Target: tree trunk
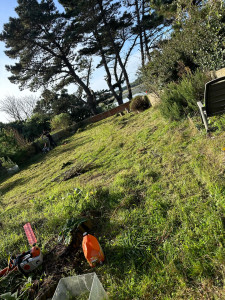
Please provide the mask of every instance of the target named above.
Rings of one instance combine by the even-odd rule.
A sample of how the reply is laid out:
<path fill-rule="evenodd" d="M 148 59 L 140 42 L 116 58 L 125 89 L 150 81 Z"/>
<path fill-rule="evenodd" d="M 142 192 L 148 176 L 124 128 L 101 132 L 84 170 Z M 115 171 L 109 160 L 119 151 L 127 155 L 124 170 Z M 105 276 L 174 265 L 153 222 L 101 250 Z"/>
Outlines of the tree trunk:
<path fill-rule="evenodd" d="M 93 115 L 97 114 L 96 104 L 94 94 L 93 96 L 92 92 L 79 76 L 77 75 L 72 66 L 65 55 L 63 55 L 63 59 L 65 63 L 68 68 L 71 75 L 75 80 L 76 82 L 77 83 L 82 87 L 86 94 L 87 98 L 87 103 Z"/>
<path fill-rule="evenodd" d="M 145 28 L 144 27 L 146 26 L 143 26 L 142 30 L 143 30 L 144 39 L 145 51 L 144 51 L 148 59 L 149 62 L 151 58 L 149 48 L 149 43 Z M 142 0 L 142 21 L 145 15 L 145 0 Z"/>
<path fill-rule="evenodd" d="M 118 85 L 119 91 L 118 100 L 117 100 L 119 105 L 123 104 L 123 99 L 122 94 L 123 92 L 121 82 L 121 78 L 118 78 L 117 71 L 117 59 L 115 59 L 114 70 L 114 75 L 116 79 L 117 83 L 118 81 Z"/>
<path fill-rule="evenodd" d="M 151 58 L 148 44 L 148 40 L 145 29 L 144 31 L 144 36 L 145 50 L 146 55 L 148 59 L 149 62 Z"/>
<path fill-rule="evenodd" d="M 136 13 L 137 19 L 138 31 L 139 31 L 140 47 L 141 55 L 142 67 L 144 67 L 145 62 L 144 49 L 143 44 L 142 29 L 140 17 L 140 10 L 138 4 L 138 0 L 135 0 Z"/>
<path fill-rule="evenodd" d="M 87 103 L 90 109 L 92 114 L 95 115 L 97 114 L 97 112 L 95 100 L 95 95 L 91 93 L 90 95 L 87 95 Z"/>
<path fill-rule="evenodd" d="M 100 51 L 100 52 L 102 59 L 103 64 L 107 75 L 107 79 L 106 81 L 109 87 L 109 88 L 119 105 L 121 104 L 121 100 L 119 96 L 117 94 L 114 87 L 113 87 L 112 83 L 112 79 L 110 71 L 108 67 L 108 65 L 105 56 L 103 48 L 101 41 L 101 38 L 98 33 L 96 29 L 94 32 L 94 35 L 98 44 Z"/>
<path fill-rule="evenodd" d="M 128 97 L 130 101 L 132 98 L 132 92 L 129 80 L 128 75 L 124 66 L 121 59 L 119 52 L 112 35 L 110 27 L 107 21 L 105 16 L 105 12 L 103 7 L 102 0 L 98 0 L 98 5 L 99 3 L 100 10 L 102 14 L 102 18 L 105 26 L 107 30 L 108 35 L 117 58 L 122 71 L 123 72 L 127 87 L 128 93 Z"/>

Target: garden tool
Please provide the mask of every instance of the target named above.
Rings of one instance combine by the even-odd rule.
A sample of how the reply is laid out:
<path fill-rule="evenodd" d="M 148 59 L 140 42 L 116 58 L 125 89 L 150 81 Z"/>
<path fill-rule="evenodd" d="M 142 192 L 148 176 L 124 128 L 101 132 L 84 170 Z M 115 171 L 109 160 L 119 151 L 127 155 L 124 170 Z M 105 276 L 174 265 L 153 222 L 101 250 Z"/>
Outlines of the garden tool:
<path fill-rule="evenodd" d="M 31 272 L 41 265 L 43 261 L 43 256 L 39 247 L 36 246 L 37 240 L 33 231 L 31 227 L 30 223 L 28 223 L 24 225 L 24 229 L 29 243 L 32 248 L 31 249 L 16 256 L 13 256 L 9 258 L 7 267 L 0 271 L 0 277 L 4 276 L 13 271 L 18 270 L 26 276 L 27 276 L 27 274 Z"/>

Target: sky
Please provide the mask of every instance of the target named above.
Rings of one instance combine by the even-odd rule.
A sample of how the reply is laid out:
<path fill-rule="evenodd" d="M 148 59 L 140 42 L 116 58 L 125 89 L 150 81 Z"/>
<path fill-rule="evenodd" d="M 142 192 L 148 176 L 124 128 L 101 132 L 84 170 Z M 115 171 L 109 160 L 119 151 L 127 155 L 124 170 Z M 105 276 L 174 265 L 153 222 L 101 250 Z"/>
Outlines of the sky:
<path fill-rule="evenodd" d="M 28 95 L 34 94 L 28 90 L 20 91 L 17 85 L 11 83 L 8 78 L 11 74 L 6 71 L 5 65 L 10 65 L 15 63 L 15 61 L 11 60 L 6 56 L 4 52 L 5 48 L 3 42 L 0 42 L 0 100 L 8 96 L 12 96 L 21 97 Z M 9 17 L 15 17 L 17 16 L 14 9 L 17 5 L 17 0 L 0 0 L 0 33 L 3 29 L 3 25 L 9 21 Z M 103 69 L 98 69 L 93 73 L 91 83 L 91 88 L 95 91 L 108 88 L 104 78 L 105 73 L 104 73 Z M 138 52 L 135 52 L 130 58 L 128 65 L 128 69 L 127 69 L 129 76 L 131 82 L 135 80 L 136 73 L 140 65 L 140 56 Z M 10 121 L 9 117 L 5 113 L 0 110 L 0 122 L 6 123 Z M 37 91 L 34 96 L 39 96 L 41 93 L 41 91 Z M 69 89 L 69 92 L 73 92 L 77 89 Z"/>

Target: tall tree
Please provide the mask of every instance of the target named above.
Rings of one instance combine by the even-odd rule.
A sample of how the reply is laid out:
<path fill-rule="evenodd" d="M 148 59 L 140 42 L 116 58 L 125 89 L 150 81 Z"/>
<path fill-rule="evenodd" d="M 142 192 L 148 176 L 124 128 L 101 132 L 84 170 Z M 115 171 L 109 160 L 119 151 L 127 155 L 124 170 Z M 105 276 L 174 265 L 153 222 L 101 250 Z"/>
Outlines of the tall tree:
<path fill-rule="evenodd" d="M 94 42 L 90 37 L 87 47 L 83 50 L 88 52 L 92 49 L 95 49 L 95 53 L 101 56 L 101 61 L 98 66 L 99 67 L 104 66 L 106 72 L 106 76 L 105 78 L 111 92 L 119 104 L 123 104 L 122 96 L 123 90 L 122 86 L 125 80 L 127 85 L 126 77 L 124 75 L 124 70 L 126 71 L 128 60 L 131 54 L 136 42 L 136 37 L 133 38 L 130 28 L 131 24 L 131 15 L 126 13 L 120 15 L 115 13 L 117 7 L 115 6 L 119 3 L 113 3 L 116 5 L 110 7 L 107 11 L 108 26 L 111 30 L 111 35 L 114 39 L 114 45 L 109 34 L 108 29 L 102 19 L 102 14 L 98 6 L 96 6 L 99 13 L 100 18 L 101 22 L 96 22 L 97 25 L 95 29 L 92 33 L 94 38 Z M 121 68 L 120 60 L 123 65 L 123 68 Z M 117 53 L 115 50 L 115 44 L 117 48 Z"/>
<path fill-rule="evenodd" d="M 5 52 L 8 57 L 19 60 L 14 65 L 6 66 L 7 70 L 13 74 L 9 79 L 11 82 L 19 84 L 21 88 L 27 87 L 33 90 L 48 86 L 58 89 L 62 88 L 72 83 L 81 86 L 86 95 L 87 103 L 94 115 L 96 112 L 96 105 L 94 96 L 90 88 L 87 84 L 87 74 L 85 73 L 89 65 L 87 59 L 78 55 L 77 50 L 82 39 L 82 33 L 80 30 L 80 25 L 74 20 L 72 21 L 62 13 L 59 13 L 54 4 L 53 0 L 42 0 L 40 3 L 36 0 L 18 0 L 18 5 L 15 9 L 19 18 L 10 18 L 8 23 L 4 25 L 4 29 L 0 36 L 0 40 L 5 42 L 7 50 Z"/>
<path fill-rule="evenodd" d="M 149 0 L 124 0 L 124 5 L 132 15 L 133 24 L 132 28 L 132 32 L 134 36 L 136 36 L 139 41 L 138 44 L 140 49 L 141 57 L 141 63 L 143 68 L 147 61 L 150 60 L 151 54 L 150 56 L 151 48 L 155 47 L 156 42 L 161 38 L 165 31 L 164 27 L 168 25 L 166 21 L 165 23 L 161 15 L 156 14 L 156 12 L 150 8 L 149 4 Z"/>
<path fill-rule="evenodd" d="M 196 69 L 200 69 L 206 71 L 218 70 L 224 66 L 224 57 L 225 49 L 224 45 L 225 29 L 224 23 L 225 17 L 225 8 L 224 1 L 199 1 L 188 3 L 183 0 L 180 0 L 179 3 L 184 5 L 178 9 L 179 15 L 179 19 L 174 20 L 175 24 L 179 21 L 179 25 L 173 30 L 169 39 L 164 41 L 159 44 L 159 48 L 152 52 L 152 56 L 151 60 L 143 70 L 143 74 L 145 78 L 146 85 L 152 85 L 148 88 L 158 89 L 163 87 L 168 83 L 172 81 L 178 81 L 185 74 L 196 71 Z"/>
<path fill-rule="evenodd" d="M 113 3 L 109 0 L 96 0 L 96 3 L 100 11 L 102 21 L 105 27 L 106 33 L 110 42 L 112 48 L 114 52 L 119 65 L 122 71 L 126 84 L 128 92 L 128 98 L 132 100 L 132 92 L 128 74 L 125 66 L 120 54 L 120 50 L 119 45 L 118 45 L 114 35 L 114 31 L 110 25 L 111 16 L 113 16 L 110 14 L 116 15 L 118 14 L 118 10 L 121 6 L 121 2 L 113 2 Z M 111 10 L 111 14 L 107 13 Z"/>
<path fill-rule="evenodd" d="M 187 11 L 192 7 L 198 7 L 207 4 L 207 2 L 217 2 L 213 0 L 188 0 L 190 1 L 184 0 L 150 0 L 150 8 L 159 16 L 163 17 L 163 22 L 166 22 L 173 23 L 173 21 L 176 29 L 176 27 L 177 22 L 179 26 L 180 20 L 180 14 L 182 14 L 185 10 L 187 14 Z M 220 2 L 224 0 L 218 0 Z"/>
<path fill-rule="evenodd" d="M 172 20 L 176 17 L 175 16 L 177 9 L 177 0 L 151 0 L 149 1 L 150 5 L 150 9 L 156 11 L 157 14 L 162 16 L 166 19 L 168 20 Z"/>
<path fill-rule="evenodd" d="M 124 46 L 126 42 L 131 36 L 129 29 L 131 25 L 131 15 L 124 13 L 120 13 L 121 4 L 117 0 L 112 3 L 108 1 L 103 1 L 101 10 L 98 0 L 82 0 L 76 1 L 64 0 L 60 0 L 60 2 L 64 7 L 69 15 L 76 19 L 83 28 L 83 32 L 85 33 L 84 40 L 84 46 L 80 51 L 80 55 L 96 55 L 101 57 L 101 60 L 98 66 L 99 67 L 103 66 L 105 68 L 106 76 L 105 78 L 111 92 L 120 105 L 122 102 L 122 83 L 127 75 L 127 82 L 129 85 L 129 79 L 126 70 L 126 66 L 128 59 L 135 44 L 133 40 L 124 55 Z"/>

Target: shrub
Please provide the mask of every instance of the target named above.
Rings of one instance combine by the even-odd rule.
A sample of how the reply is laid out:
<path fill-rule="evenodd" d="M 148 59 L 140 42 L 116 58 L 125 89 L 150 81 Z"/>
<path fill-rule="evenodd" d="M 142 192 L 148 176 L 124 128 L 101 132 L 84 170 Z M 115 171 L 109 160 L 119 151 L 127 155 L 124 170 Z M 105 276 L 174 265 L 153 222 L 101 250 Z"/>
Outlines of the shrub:
<path fill-rule="evenodd" d="M 198 112 L 197 101 L 201 101 L 204 96 L 205 83 L 211 79 L 209 75 L 206 74 L 199 71 L 195 71 L 197 72 L 193 74 L 188 74 L 182 78 L 182 80 L 178 83 L 173 82 L 168 85 L 163 92 L 161 96 L 162 104 L 160 107 L 161 112 L 163 116 L 172 120 L 179 120 L 183 117 L 189 114 L 193 114 L 194 112 Z"/>
<path fill-rule="evenodd" d="M 30 141 L 34 141 L 34 139 L 38 138 L 42 134 L 43 130 L 50 130 L 50 118 L 48 115 L 39 113 L 34 113 L 31 118 L 27 119 L 25 123 L 24 124 L 22 132 L 25 138 L 26 138 Z"/>
<path fill-rule="evenodd" d="M 147 96 L 138 96 L 134 97 L 131 101 L 130 105 L 130 109 L 133 111 L 143 111 L 147 109 L 151 106 L 150 102 Z"/>
<path fill-rule="evenodd" d="M 66 113 L 61 113 L 61 114 L 54 116 L 52 120 L 51 121 L 51 129 L 64 129 L 68 127 L 70 125 L 71 121 L 70 116 Z"/>
<path fill-rule="evenodd" d="M 3 157 L 8 157 L 12 158 L 12 157 L 21 147 L 18 145 L 13 133 L 13 131 L 9 128 L 5 128 L 7 129 L 1 129 L 0 132 L 0 156 Z"/>

